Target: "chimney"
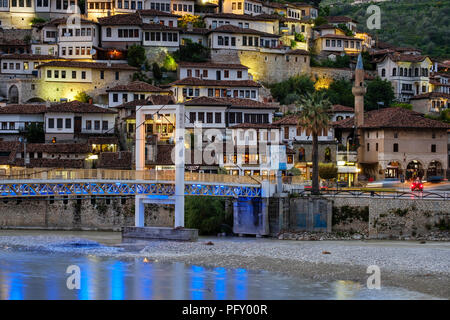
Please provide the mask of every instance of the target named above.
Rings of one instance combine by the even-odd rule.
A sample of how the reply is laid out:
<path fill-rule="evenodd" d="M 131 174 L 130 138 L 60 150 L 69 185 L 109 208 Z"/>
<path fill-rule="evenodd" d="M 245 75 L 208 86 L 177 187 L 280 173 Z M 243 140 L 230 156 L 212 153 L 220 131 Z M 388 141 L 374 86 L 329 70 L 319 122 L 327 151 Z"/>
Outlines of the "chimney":
<path fill-rule="evenodd" d="M 50 102 L 48 99 L 45 104 L 46 104 L 46 108 L 49 108 L 50 106 Z"/>
<path fill-rule="evenodd" d="M 90 97 L 88 103 L 91 104 L 93 104 L 93 99 L 91 98 Z"/>

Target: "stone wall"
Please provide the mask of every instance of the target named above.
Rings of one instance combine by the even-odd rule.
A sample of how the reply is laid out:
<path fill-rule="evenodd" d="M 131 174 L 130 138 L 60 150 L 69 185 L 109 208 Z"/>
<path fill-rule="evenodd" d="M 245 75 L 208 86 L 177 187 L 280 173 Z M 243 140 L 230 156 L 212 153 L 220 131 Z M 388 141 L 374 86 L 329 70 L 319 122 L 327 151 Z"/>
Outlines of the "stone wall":
<path fill-rule="evenodd" d="M 249 72 L 253 77 L 253 81 L 260 81 L 266 83 L 274 83 L 286 80 L 293 76 L 310 73 L 309 56 L 297 55 L 289 55 L 282 53 L 276 53 L 255 51 L 239 50 L 211 50 L 211 58 L 213 62 L 222 63 L 241 63 L 249 68 Z"/>
<path fill-rule="evenodd" d="M 124 197 L 122 198 L 94 198 L 59 200 L 52 201 L 43 199 L 35 200 L 4 200 L 0 201 L 0 228 L 31 228 L 54 229 L 81 230 L 112 230 L 119 231 L 122 226 L 134 226 L 134 211 L 135 201 L 134 197 Z M 147 204 L 145 207 L 145 222 L 147 226 L 173 226 L 174 222 L 174 210 L 173 206 L 167 205 L 159 205 Z"/>
<path fill-rule="evenodd" d="M 421 200 L 403 199 L 358 198 L 342 198 L 333 198 L 333 205 L 336 209 L 345 206 L 362 208 L 367 206 L 369 211 L 368 222 L 357 216 L 348 216 L 346 221 L 342 221 L 337 225 L 333 225 L 333 231 L 350 231 L 365 234 L 374 239 L 403 239 L 426 238 L 438 233 L 444 235 L 449 232 L 450 209 L 450 201 L 422 199 Z"/>

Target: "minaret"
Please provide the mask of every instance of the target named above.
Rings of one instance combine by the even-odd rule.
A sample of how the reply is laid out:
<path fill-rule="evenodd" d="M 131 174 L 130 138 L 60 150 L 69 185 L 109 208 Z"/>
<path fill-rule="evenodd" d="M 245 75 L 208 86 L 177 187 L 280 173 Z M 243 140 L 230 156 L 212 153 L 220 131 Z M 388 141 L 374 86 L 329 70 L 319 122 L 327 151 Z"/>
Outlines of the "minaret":
<path fill-rule="evenodd" d="M 364 139 L 361 128 L 364 123 L 364 96 L 366 92 L 366 88 L 364 86 L 364 79 L 365 73 L 361 53 L 360 53 L 358 57 L 355 73 L 355 80 L 352 92 L 355 97 L 355 114 L 354 119 L 355 131 L 359 138 L 358 140 L 360 147 L 358 147 L 358 154 L 357 159 L 360 164 L 363 159 L 364 145 L 363 141 Z"/>
<path fill-rule="evenodd" d="M 361 128 L 364 122 L 364 96 L 366 92 L 366 88 L 364 86 L 364 79 L 365 73 L 363 65 L 362 58 L 361 54 L 359 54 L 356 67 L 355 74 L 355 80 L 354 85 L 352 89 L 352 92 L 355 97 L 355 128 Z"/>

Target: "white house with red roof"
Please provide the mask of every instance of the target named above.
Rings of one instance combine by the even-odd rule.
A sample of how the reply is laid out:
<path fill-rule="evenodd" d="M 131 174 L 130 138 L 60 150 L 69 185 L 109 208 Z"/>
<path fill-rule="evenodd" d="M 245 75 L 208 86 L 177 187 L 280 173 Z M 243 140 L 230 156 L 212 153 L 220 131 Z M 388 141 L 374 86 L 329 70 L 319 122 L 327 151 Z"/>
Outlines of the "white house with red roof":
<path fill-rule="evenodd" d="M 152 95 L 172 95 L 172 91 L 168 89 L 163 89 L 141 81 L 134 81 L 127 84 L 119 85 L 106 90 L 108 93 L 108 107 L 115 107 L 131 101 L 138 100 L 143 100 L 147 98 Z"/>
<path fill-rule="evenodd" d="M 248 67 L 241 64 L 231 64 L 208 62 L 178 62 L 177 75 L 178 79 L 182 79 L 191 77 L 206 80 L 249 80 Z"/>

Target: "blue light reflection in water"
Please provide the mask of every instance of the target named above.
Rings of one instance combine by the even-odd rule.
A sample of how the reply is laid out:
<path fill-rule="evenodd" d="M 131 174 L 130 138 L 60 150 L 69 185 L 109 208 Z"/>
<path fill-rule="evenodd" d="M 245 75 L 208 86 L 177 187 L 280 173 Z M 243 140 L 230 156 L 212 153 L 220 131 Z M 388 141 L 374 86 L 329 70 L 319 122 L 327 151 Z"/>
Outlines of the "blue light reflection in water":
<path fill-rule="evenodd" d="M 192 300 L 202 300 L 203 298 L 204 292 L 203 294 L 204 286 L 204 273 L 205 269 L 203 267 L 197 266 L 191 266 L 192 273 L 191 278 L 191 296 Z"/>
<path fill-rule="evenodd" d="M 10 283 L 9 300 L 23 300 L 24 298 L 24 285 L 22 279 L 22 274 L 14 272 L 9 274 Z"/>
<path fill-rule="evenodd" d="M 46 254 L 31 252 L 0 251 L 0 299 L 81 299 L 85 300 L 102 299 L 218 299 L 386 299 L 429 299 L 434 297 L 403 289 L 384 287 L 380 290 L 369 290 L 363 285 L 349 281 L 345 282 L 345 295 L 340 295 L 334 283 L 318 283 L 267 272 L 250 271 L 245 269 L 206 268 L 198 266 L 189 266 L 182 263 L 168 264 L 143 262 L 139 259 L 128 259 L 120 260 L 95 256 L 74 256 L 70 254 Z M 79 265 L 81 272 L 81 290 L 69 290 L 66 285 L 69 276 L 66 272 L 68 265 Z"/>
<path fill-rule="evenodd" d="M 247 270 L 240 268 L 235 270 L 235 280 L 236 278 L 235 287 L 235 298 L 239 300 L 242 300 L 247 299 L 248 276 L 248 274 Z"/>
<path fill-rule="evenodd" d="M 81 266 L 80 267 L 81 276 L 80 281 L 80 288 L 78 292 L 78 298 L 81 300 L 90 300 L 94 299 L 90 291 L 90 282 L 92 281 L 92 277 L 91 270 L 87 264 L 85 264 Z"/>
<path fill-rule="evenodd" d="M 216 275 L 215 276 L 215 298 L 218 300 L 225 300 L 226 298 L 226 284 L 227 272 L 225 268 L 217 267 L 219 268 L 215 268 Z"/>
<path fill-rule="evenodd" d="M 125 266 L 124 262 L 118 261 L 111 266 L 112 271 L 111 272 L 111 295 L 110 299 L 115 300 L 123 300 L 124 298 L 124 278 Z"/>

